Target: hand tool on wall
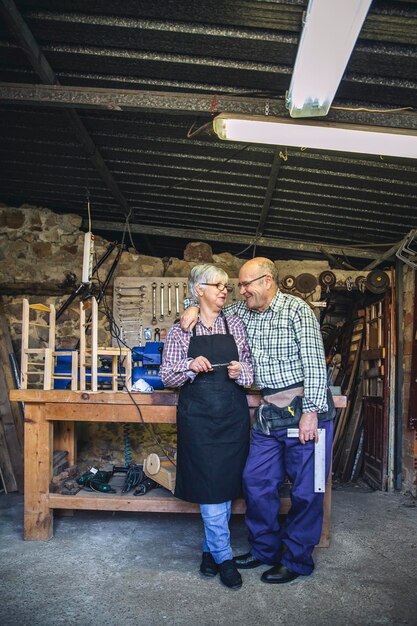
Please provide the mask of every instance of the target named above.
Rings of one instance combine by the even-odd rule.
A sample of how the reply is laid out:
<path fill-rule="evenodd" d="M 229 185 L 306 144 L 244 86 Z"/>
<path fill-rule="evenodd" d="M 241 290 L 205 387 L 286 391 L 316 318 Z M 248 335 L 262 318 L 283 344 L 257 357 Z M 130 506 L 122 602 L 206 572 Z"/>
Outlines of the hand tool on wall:
<path fill-rule="evenodd" d="M 154 331 L 154 340 L 155 342 L 159 342 L 160 340 L 160 330 L 157 326 Z"/>
<path fill-rule="evenodd" d="M 164 283 L 161 283 L 160 288 L 160 315 L 159 319 L 160 321 L 164 321 Z"/>
<path fill-rule="evenodd" d="M 142 300 L 144 299 L 146 294 L 143 292 L 135 292 L 127 291 L 129 292 L 121 291 L 117 291 L 116 295 L 117 299 L 127 299 L 138 300 Z"/>
<path fill-rule="evenodd" d="M 168 283 L 168 309 L 167 316 L 170 317 L 171 317 L 172 313 L 172 288 L 171 283 Z"/>
<path fill-rule="evenodd" d="M 123 325 L 125 326 L 126 324 L 133 323 L 138 324 L 140 318 L 138 317 L 133 318 L 131 317 L 123 317 L 121 316 L 120 318 Z"/>
<path fill-rule="evenodd" d="M 145 292 L 146 290 L 146 285 L 143 285 L 136 287 L 120 286 L 116 288 L 117 293 L 136 292 L 140 292 L 138 293 Z"/>
<path fill-rule="evenodd" d="M 124 304 L 120 305 L 119 311 L 121 312 L 128 311 L 139 311 L 143 310 L 143 306 L 139 306 L 136 304 L 131 305 L 127 305 L 123 303 Z"/>
<path fill-rule="evenodd" d="M 187 298 L 187 284 L 185 281 L 183 284 L 183 299 Z"/>
<path fill-rule="evenodd" d="M 136 341 L 134 337 L 137 337 L 140 345 L 141 342 L 141 338 L 140 331 L 136 330 L 127 330 L 123 328 L 122 327 L 121 333 L 123 342 L 124 341 Z"/>
<path fill-rule="evenodd" d="M 179 319 L 179 282 L 175 283 L 175 321 L 178 321 Z"/>
<path fill-rule="evenodd" d="M 152 286 L 152 318 L 151 322 L 152 326 L 157 324 L 156 311 L 156 295 L 157 283 L 153 281 Z"/>

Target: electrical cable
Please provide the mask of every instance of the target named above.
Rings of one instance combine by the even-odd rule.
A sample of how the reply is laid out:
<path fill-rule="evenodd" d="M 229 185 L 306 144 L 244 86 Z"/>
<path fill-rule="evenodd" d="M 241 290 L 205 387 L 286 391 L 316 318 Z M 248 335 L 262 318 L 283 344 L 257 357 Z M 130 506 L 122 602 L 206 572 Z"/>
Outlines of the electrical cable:
<path fill-rule="evenodd" d="M 141 411 L 132 394 L 128 388 L 125 381 L 122 376 L 119 370 L 118 375 L 121 385 L 128 393 L 139 414 L 141 421 L 152 438 L 154 442 L 175 468 L 176 464 L 167 451 L 162 445 L 158 439 L 152 427 L 149 423 L 145 422 Z M 114 319 L 114 317 L 107 303 L 105 294 L 103 293 L 102 303 L 105 306 L 103 311 L 110 325 L 110 334 L 116 341 L 121 354 L 122 345 L 130 349 L 130 348 L 121 338 L 121 330 Z M 97 271 L 97 276 L 99 283 L 101 282 Z M 117 328 L 117 332 L 113 331 Z"/>

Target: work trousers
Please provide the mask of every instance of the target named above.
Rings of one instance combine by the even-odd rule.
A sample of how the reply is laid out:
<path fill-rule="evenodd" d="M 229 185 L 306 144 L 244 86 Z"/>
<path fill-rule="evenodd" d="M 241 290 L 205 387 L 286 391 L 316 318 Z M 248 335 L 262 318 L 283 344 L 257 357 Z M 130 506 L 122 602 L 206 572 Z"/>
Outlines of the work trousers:
<path fill-rule="evenodd" d="M 244 490 L 247 508 L 246 521 L 253 556 L 270 565 L 281 563 L 291 571 L 304 575 L 310 575 L 314 568 L 312 554 L 314 547 L 320 540 L 323 518 L 323 493 L 314 493 L 314 441 L 302 445 L 298 438 L 287 438 L 287 429 L 271 431 L 268 436 L 254 429 L 249 453 L 243 476 Z M 279 489 L 287 475 L 292 483 L 291 494 L 291 507 L 286 517 L 285 527 L 280 526 L 278 518 L 280 507 Z M 319 423 L 326 432 L 325 470 L 327 479 L 330 468 L 333 430 L 333 421 Z"/>
<path fill-rule="evenodd" d="M 204 529 L 203 552 L 210 552 L 217 564 L 233 558 L 230 542 L 229 522 L 231 511 L 231 501 L 215 504 L 200 504 L 200 509 L 204 525 Z"/>

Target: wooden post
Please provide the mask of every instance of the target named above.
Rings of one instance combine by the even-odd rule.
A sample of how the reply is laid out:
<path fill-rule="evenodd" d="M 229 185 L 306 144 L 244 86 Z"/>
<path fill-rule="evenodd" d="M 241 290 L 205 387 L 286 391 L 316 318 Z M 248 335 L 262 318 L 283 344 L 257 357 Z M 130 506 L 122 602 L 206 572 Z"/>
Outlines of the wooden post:
<path fill-rule="evenodd" d="M 42 405 L 25 404 L 25 416 L 24 455 L 25 469 L 24 492 L 24 540 L 49 540 L 53 534 L 53 513 L 49 506 L 48 500 L 49 494 L 49 486 L 52 475 L 52 424 L 42 418 Z"/>
<path fill-rule="evenodd" d="M 330 464 L 330 469 L 328 479 L 327 477 L 326 487 L 323 504 L 323 520 L 322 531 L 319 543 L 317 547 L 329 547 L 330 543 L 331 533 L 331 512 L 332 490 L 332 467 Z"/>
<path fill-rule="evenodd" d="M 55 422 L 53 435 L 54 445 L 54 450 L 64 450 L 68 452 L 68 461 L 69 465 L 76 465 L 76 450 L 75 427 L 75 422 L 65 421 L 61 421 L 59 422 Z"/>
<path fill-rule="evenodd" d="M 98 378 L 97 374 L 98 366 L 98 308 L 97 301 L 93 296 L 92 300 L 91 335 L 91 391 L 98 391 Z"/>

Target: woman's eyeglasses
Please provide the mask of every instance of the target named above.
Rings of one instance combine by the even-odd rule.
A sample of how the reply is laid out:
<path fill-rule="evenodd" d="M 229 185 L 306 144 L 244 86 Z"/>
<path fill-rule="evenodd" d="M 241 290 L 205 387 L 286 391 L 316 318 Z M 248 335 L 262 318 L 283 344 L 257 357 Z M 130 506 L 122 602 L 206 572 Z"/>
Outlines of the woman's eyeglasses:
<path fill-rule="evenodd" d="M 223 291 L 225 288 L 229 293 L 233 291 L 233 287 L 228 285 L 221 282 L 217 283 L 213 283 L 204 282 L 200 283 L 203 285 L 212 286 L 216 287 L 219 291 Z"/>

